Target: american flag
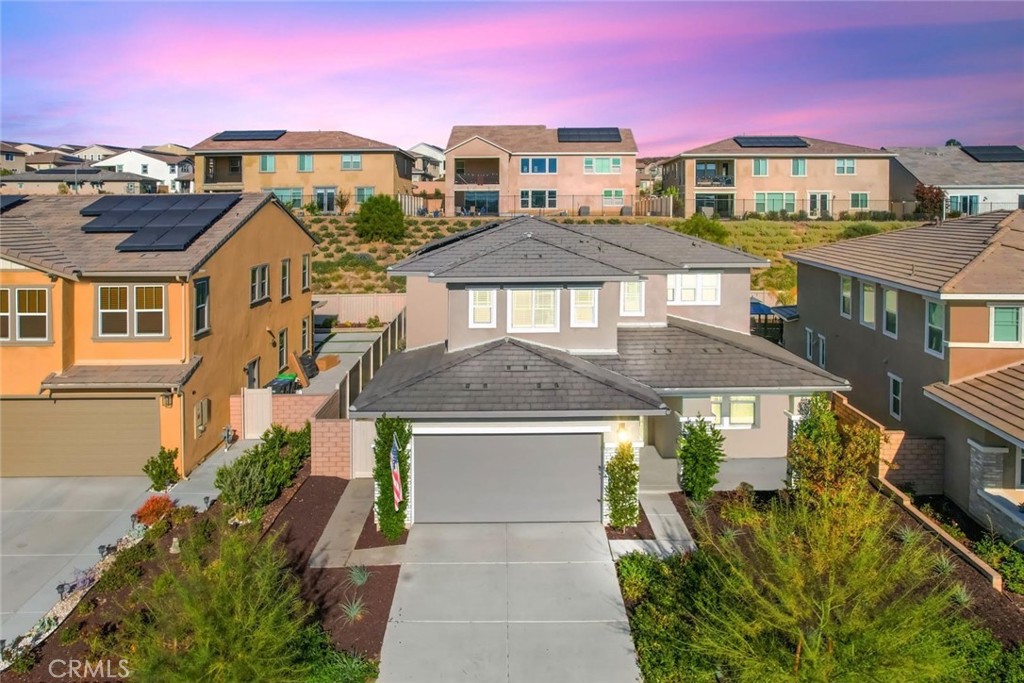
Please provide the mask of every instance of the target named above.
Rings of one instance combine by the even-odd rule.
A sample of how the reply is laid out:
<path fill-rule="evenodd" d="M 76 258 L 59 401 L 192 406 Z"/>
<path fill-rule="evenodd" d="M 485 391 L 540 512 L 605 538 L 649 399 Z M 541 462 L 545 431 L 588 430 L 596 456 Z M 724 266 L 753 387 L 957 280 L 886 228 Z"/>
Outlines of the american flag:
<path fill-rule="evenodd" d="M 393 434 L 393 444 L 391 452 L 391 467 L 393 488 L 394 504 L 395 511 L 399 511 L 400 503 L 404 500 L 402 488 L 399 459 L 399 450 L 397 442 L 397 437 Z"/>

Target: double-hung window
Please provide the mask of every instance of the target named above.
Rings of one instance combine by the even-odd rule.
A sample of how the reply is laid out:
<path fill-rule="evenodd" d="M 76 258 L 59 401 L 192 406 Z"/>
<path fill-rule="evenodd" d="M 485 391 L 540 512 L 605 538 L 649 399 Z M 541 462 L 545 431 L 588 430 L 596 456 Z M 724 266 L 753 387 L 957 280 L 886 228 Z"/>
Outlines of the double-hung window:
<path fill-rule="evenodd" d="M 298 172 L 313 172 L 313 155 L 310 153 L 297 154 L 297 168 Z"/>
<path fill-rule="evenodd" d="M 135 286 L 134 290 L 135 300 L 134 321 L 135 325 L 134 332 L 136 336 L 164 336 L 164 288 L 160 285 L 153 286 Z"/>
<path fill-rule="evenodd" d="M 10 300 L 11 290 L 7 289 L 0 289 L 0 340 L 10 340 L 11 336 L 11 298 Z"/>
<path fill-rule="evenodd" d="M 868 194 L 864 192 L 850 192 L 850 209 L 868 209 Z"/>
<path fill-rule="evenodd" d="M 290 259 L 283 259 L 281 262 L 281 301 L 290 298 Z"/>
<path fill-rule="evenodd" d="M 125 285 L 115 286 L 98 286 L 99 306 L 99 337 L 127 337 L 129 333 L 129 288 Z"/>
<path fill-rule="evenodd" d="M 992 343 L 1003 344 L 1020 344 L 1024 338 L 1024 307 L 1018 306 L 992 306 L 991 311 L 991 320 L 990 339 Z"/>
<path fill-rule="evenodd" d="M 521 190 L 520 195 L 520 208 L 557 208 L 557 190 Z"/>
<path fill-rule="evenodd" d="M 536 157 L 534 158 L 522 158 L 520 161 L 520 170 L 521 174 L 557 174 L 557 158 L 550 158 Z"/>
<path fill-rule="evenodd" d="M 840 299 L 840 315 L 846 318 L 851 318 L 852 312 L 852 278 L 845 276 L 840 276 L 840 288 L 841 292 Z"/>
<path fill-rule="evenodd" d="M 606 207 L 623 206 L 624 204 L 624 190 L 620 189 L 605 189 L 602 193 L 602 205 Z"/>
<path fill-rule="evenodd" d="M 720 305 L 721 283 L 721 273 L 684 273 L 682 274 L 671 274 L 667 276 L 668 291 L 667 300 L 670 305 Z"/>
<path fill-rule="evenodd" d="M 278 331 L 278 365 L 280 370 L 285 370 L 288 366 L 288 339 L 287 328 Z"/>
<path fill-rule="evenodd" d="M 508 330 L 514 332 L 558 332 L 559 328 L 558 312 L 559 290 L 553 289 L 515 289 L 508 292 Z"/>
<path fill-rule="evenodd" d="M 368 200 L 370 197 L 374 196 L 374 187 L 355 187 L 355 200 L 356 204 L 361 204 Z"/>
<path fill-rule="evenodd" d="M 584 157 L 584 174 L 617 174 L 621 173 L 621 157 Z"/>
<path fill-rule="evenodd" d="M 645 283 L 642 281 L 627 281 L 621 283 L 620 292 L 620 316 L 641 317 L 645 315 Z"/>
<path fill-rule="evenodd" d="M 807 360 L 814 360 L 815 339 L 816 340 L 815 334 L 811 328 L 805 328 L 805 356 Z"/>
<path fill-rule="evenodd" d="M 307 354 L 310 350 L 309 341 L 310 341 L 309 337 L 310 319 L 307 317 L 302 319 L 301 324 L 301 338 L 300 336 L 301 343 L 300 354 Z"/>
<path fill-rule="evenodd" d="M 752 175 L 755 177 L 764 177 L 768 176 L 768 158 L 756 158 L 752 160 Z"/>
<path fill-rule="evenodd" d="M 199 279 L 194 282 L 194 334 L 198 334 L 210 330 L 210 317 L 209 310 L 210 284 L 208 278 Z"/>
<path fill-rule="evenodd" d="M 571 289 L 571 327 L 598 327 L 598 289 Z"/>
<path fill-rule="evenodd" d="M 250 304 L 256 304 L 269 298 L 269 266 L 265 264 L 251 268 L 250 279 Z"/>
<path fill-rule="evenodd" d="M 260 173 L 273 173 L 276 169 L 276 156 L 272 154 L 264 154 L 260 156 Z"/>
<path fill-rule="evenodd" d="M 303 291 L 306 291 L 310 289 L 310 268 L 311 254 L 302 254 L 301 271 L 301 286 Z"/>
<path fill-rule="evenodd" d="M 791 175 L 794 177 L 804 177 L 807 175 L 806 170 L 806 159 L 802 158 L 793 158 L 791 166 Z"/>
<path fill-rule="evenodd" d="M 824 368 L 826 367 L 827 356 L 826 349 L 826 337 L 820 333 L 817 335 L 818 347 L 818 362 L 819 367 Z"/>
<path fill-rule="evenodd" d="M 851 158 L 837 158 L 836 160 L 835 171 L 836 175 L 854 175 L 856 171 L 856 160 Z"/>
<path fill-rule="evenodd" d="M 342 170 L 362 170 L 362 161 L 361 154 L 342 154 L 341 167 Z"/>
<path fill-rule="evenodd" d="M 750 395 L 725 396 L 711 396 L 711 422 L 723 428 L 751 428 L 755 426 L 757 415 L 757 397 Z"/>
<path fill-rule="evenodd" d="M 903 381 L 900 377 L 888 372 L 888 380 L 889 388 L 888 394 L 889 414 L 897 420 L 901 420 L 902 412 L 902 387 Z"/>
<path fill-rule="evenodd" d="M 490 289 L 472 289 L 468 291 L 469 297 L 469 328 L 496 328 L 496 290 Z"/>
<path fill-rule="evenodd" d="M 149 165 L 147 164 L 141 164 L 140 173 L 143 175 L 147 175 L 149 171 Z"/>
<path fill-rule="evenodd" d="M 945 327 L 945 305 L 941 302 L 926 300 L 925 341 L 925 352 L 940 357 L 944 357 Z"/>
<path fill-rule="evenodd" d="M 49 337 L 48 298 L 49 290 L 45 288 L 19 288 L 14 290 L 15 294 L 15 338 L 20 341 L 46 341 Z M 10 309 L 10 300 L 7 304 L 8 318 Z M 11 332 L 8 328 L 8 337 Z"/>
<path fill-rule="evenodd" d="M 882 301 L 883 299 L 883 334 L 896 339 L 898 336 L 898 291 L 893 289 L 883 288 Z"/>
<path fill-rule="evenodd" d="M 876 284 L 867 282 L 861 282 L 860 287 L 860 323 L 873 329 L 876 325 Z"/>
<path fill-rule="evenodd" d="M 1016 466 L 1016 487 L 1019 488 L 1024 489 L 1024 447 L 1018 447 L 1017 451 Z"/>
<path fill-rule="evenodd" d="M 769 212 L 795 212 L 795 193 L 791 192 L 755 192 L 755 210 L 760 213 Z"/>

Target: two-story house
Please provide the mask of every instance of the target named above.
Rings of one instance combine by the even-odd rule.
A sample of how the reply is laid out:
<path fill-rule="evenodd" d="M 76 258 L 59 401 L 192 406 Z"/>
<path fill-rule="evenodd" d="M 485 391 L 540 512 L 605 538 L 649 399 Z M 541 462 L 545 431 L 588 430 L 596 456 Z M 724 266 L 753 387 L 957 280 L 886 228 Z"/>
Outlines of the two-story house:
<path fill-rule="evenodd" d="M 602 467 L 621 441 L 629 441 L 669 464 L 666 484 L 674 485 L 676 444 L 682 420 L 703 416 L 717 423 L 726 435 L 727 467 L 770 460 L 782 464 L 768 488 L 782 485 L 790 414 L 797 400 L 817 390 L 845 390 L 845 381 L 749 332 L 750 270 L 767 262 L 744 253 L 654 226 L 560 225 L 530 216 L 490 224 L 431 243 L 389 270 L 407 278 L 407 350 L 390 356 L 350 407 L 350 417 L 369 420 L 385 413 L 413 422 L 412 471 L 413 522 L 593 521 L 602 519 Z"/>
<path fill-rule="evenodd" d="M 464 214 L 505 215 L 529 214 L 540 215 L 625 215 L 631 213 L 636 193 L 636 165 L 637 147 L 631 130 L 624 128 L 549 128 L 539 125 L 500 125 L 496 126 L 453 126 L 445 154 L 448 171 L 445 177 L 445 204 L 448 215 Z"/>
<path fill-rule="evenodd" d="M 262 387 L 284 368 L 294 367 L 293 351 L 300 354 L 313 348 L 309 259 L 315 240 L 271 195 L 254 194 L 202 195 L 4 197 L 0 237 L 0 469 L 2 476 L 140 475 L 143 463 L 162 446 L 179 450 L 178 468 L 185 474 L 223 442 L 223 427 L 229 424 L 229 397 L 243 387 Z"/>
<path fill-rule="evenodd" d="M 73 165 L 18 173 L 0 177 L 0 194 L 41 195 L 73 194 L 84 195 L 113 194 L 151 194 L 157 192 L 157 182 L 152 178 L 134 173 L 130 173 L 85 166 Z"/>
<path fill-rule="evenodd" d="M 0 142 L 0 153 L 2 153 L 2 162 L 0 162 L 0 168 L 11 173 L 18 173 L 26 171 L 26 153 L 15 146 L 5 142 Z"/>
<path fill-rule="evenodd" d="M 413 180 L 417 182 L 441 179 L 445 176 L 445 154 L 443 149 L 434 145 L 422 141 L 408 150 L 415 158 L 413 173 Z"/>
<path fill-rule="evenodd" d="M 889 160 L 896 155 L 891 152 L 802 136 L 736 136 L 689 150 L 663 162 L 663 186 L 676 188 L 687 216 L 700 211 L 725 217 L 741 217 L 747 214 L 805 215 L 809 218 L 836 217 L 874 211 L 890 212 Z"/>
<path fill-rule="evenodd" d="M 994 213 L 848 240 L 787 255 L 798 264 L 798 319 L 787 323 L 785 338 L 788 349 L 851 381 L 850 403 L 886 427 L 918 436 L 944 437 L 945 458 L 935 486 L 922 479 L 911 481 L 897 469 L 888 478 L 912 484 L 920 493 L 943 493 L 985 524 L 991 516 L 984 495 L 1015 503 L 1024 502 L 1024 276 L 1024 211 Z"/>
<path fill-rule="evenodd" d="M 413 156 L 394 145 L 358 136 L 342 131 L 300 131 L 266 130 L 262 131 L 222 131 L 195 145 L 195 192 L 273 192 L 285 206 L 297 208 L 313 203 L 323 212 L 354 211 L 369 197 L 379 194 L 394 196 L 411 194 Z"/>
<path fill-rule="evenodd" d="M 92 162 L 101 161 L 125 151 L 127 148 L 118 146 L 108 145 L 93 144 L 74 151 L 75 156 L 88 162 Z"/>
<path fill-rule="evenodd" d="M 114 154 L 92 164 L 93 167 L 109 169 L 121 173 L 133 173 L 153 179 L 160 186 L 167 188 L 164 192 L 177 193 L 188 192 L 191 183 L 182 183 L 179 179 L 194 172 L 192 157 L 138 149 L 133 149 Z"/>

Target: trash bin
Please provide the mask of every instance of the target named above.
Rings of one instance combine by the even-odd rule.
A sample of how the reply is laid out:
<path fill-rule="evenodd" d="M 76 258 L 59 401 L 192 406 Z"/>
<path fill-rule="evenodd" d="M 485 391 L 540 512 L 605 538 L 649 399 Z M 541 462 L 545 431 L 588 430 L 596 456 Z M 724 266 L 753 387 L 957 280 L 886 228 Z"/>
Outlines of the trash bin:
<path fill-rule="evenodd" d="M 296 391 L 297 382 L 293 379 L 287 379 L 278 377 L 269 382 L 264 388 L 270 388 L 273 394 L 294 394 Z"/>

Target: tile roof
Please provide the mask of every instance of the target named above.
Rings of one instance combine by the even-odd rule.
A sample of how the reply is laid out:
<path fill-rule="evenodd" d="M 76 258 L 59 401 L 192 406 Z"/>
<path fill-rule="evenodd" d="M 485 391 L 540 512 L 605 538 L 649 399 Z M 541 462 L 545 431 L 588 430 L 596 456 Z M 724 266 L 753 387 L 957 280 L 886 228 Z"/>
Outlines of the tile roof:
<path fill-rule="evenodd" d="M 83 162 L 84 160 L 78 157 L 58 152 L 46 152 L 33 154 L 26 157 L 26 164 L 42 164 L 47 163 L 58 164 L 74 164 Z"/>
<path fill-rule="evenodd" d="M 19 149 L 12 144 L 5 142 L 0 142 L 0 152 L 13 154 L 16 155 L 25 156 L 25 152 Z"/>
<path fill-rule="evenodd" d="M 338 151 L 397 151 L 407 155 L 409 154 L 395 145 L 351 134 L 344 131 L 287 131 L 279 139 L 254 141 L 226 140 L 218 141 L 213 139 L 217 133 L 191 147 L 192 152 L 251 151 L 307 151 L 311 152 Z"/>
<path fill-rule="evenodd" d="M 75 165 L 70 165 L 48 170 L 44 174 L 37 171 L 28 171 L 1 177 L 0 182 L 6 183 L 13 182 L 86 182 L 93 181 L 116 182 L 139 182 L 143 181 L 154 182 L 154 178 L 132 173 L 101 170 L 97 173 L 88 173 L 76 174 L 76 169 L 86 168 L 93 170 L 101 168 Z"/>
<path fill-rule="evenodd" d="M 973 294 L 1024 293 L 1024 211 L 1019 210 L 1012 212 L 1000 211 L 847 240 L 786 254 L 791 260 L 833 270 L 848 272 L 900 286 L 943 294 Z"/>
<path fill-rule="evenodd" d="M 428 273 L 439 279 L 476 279 L 484 281 L 502 280 L 583 279 L 634 279 L 638 273 L 675 271 L 692 267 L 720 267 L 751 268 L 769 265 L 763 259 L 666 229 L 647 225 L 563 225 L 533 217 L 520 217 L 505 222 L 493 223 L 430 243 L 408 258 L 389 268 L 393 274 Z"/>
<path fill-rule="evenodd" d="M 742 147 L 731 137 L 683 152 L 673 158 L 722 154 L 739 157 L 756 156 L 798 156 L 802 157 L 819 156 L 834 156 L 840 154 L 863 156 L 892 157 L 893 152 L 803 136 L 796 136 L 807 142 L 809 146 L 797 148 L 761 147 Z"/>
<path fill-rule="evenodd" d="M 1024 363 L 1016 365 L 952 384 L 936 383 L 924 387 L 925 396 L 950 405 L 966 414 L 979 423 L 1007 435 L 1020 444 L 1024 444 Z"/>
<path fill-rule="evenodd" d="M 93 218 L 80 216 L 80 210 L 97 200 L 97 196 L 35 195 L 4 211 L 0 226 L 0 254 L 30 265 L 58 272 L 72 271 L 87 275 L 109 273 L 191 274 L 264 205 L 277 202 L 271 194 L 244 193 L 239 201 L 205 231 L 184 251 L 151 252 L 118 252 L 115 247 L 126 238 L 126 233 L 86 233 L 80 228 Z M 306 230 L 284 209 L 282 213 L 299 229 Z"/>
<path fill-rule="evenodd" d="M 616 152 L 626 154 L 637 154 L 637 146 L 631 129 L 619 128 L 622 142 L 558 142 L 557 128 L 548 128 L 542 125 L 499 125 L 491 126 L 462 125 L 453 127 L 445 151 L 449 151 L 454 147 L 475 137 L 480 137 L 512 153 Z"/>
<path fill-rule="evenodd" d="M 353 413 L 366 415 L 386 412 L 407 417 L 432 415 L 453 416 L 570 414 L 609 415 L 664 414 L 666 409 L 660 397 L 646 386 L 564 352 L 537 346 L 517 339 L 506 338 L 446 354 L 443 343 L 390 356 L 353 404 Z"/>
<path fill-rule="evenodd" d="M 41 382 L 41 389 L 51 390 L 103 388 L 107 389 L 120 388 L 145 389 L 177 389 L 189 379 L 202 362 L 202 356 L 195 356 L 187 363 L 140 365 L 72 365 L 60 374 L 52 373 Z"/>
<path fill-rule="evenodd" d="M 667 328 L 618 328 L 617 356 L 593 356 L 587 358 L 590 362 L 636 380 L 659 391 L 675 390 L 692 391 L 723 389 L 777 390 L 781 388 L 801 390 L 842 390 L 850 388 L 848 382 L 793 354 L 765 339 L 669 316 Z"/>
<path fill-rule="evenodd" d="M 998 162 L 987 163 L 978 162 L 958 146 L 925 148 L 893 147 L 886 149 L 897 154 L 896 161 L 905 168 L 919 181 L 925 184 L 945 187 L 950 186 L 1024 186 L 1024 163 Z"/>

